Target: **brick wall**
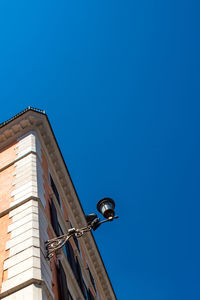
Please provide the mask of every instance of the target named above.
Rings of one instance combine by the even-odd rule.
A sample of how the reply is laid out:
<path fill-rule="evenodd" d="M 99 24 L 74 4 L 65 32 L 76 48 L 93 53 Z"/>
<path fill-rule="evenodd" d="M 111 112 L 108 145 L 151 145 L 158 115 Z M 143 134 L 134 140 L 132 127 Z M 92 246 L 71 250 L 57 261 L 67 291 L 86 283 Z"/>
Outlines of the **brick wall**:
<path fill-rule="evenodd" d="M 10 205 L 13 199 L 11 195 L 14 189 L 13 183 L 14 181 L 14 177 L 15 167 L 13 163 L 16 158 L 16 147 L 17 143 L 14 144 L 4 149 L 0 153 L 0 209 L 0 215 L 1 213 L 0 222 L 0 291 L 2 286 L 2 282 L 6 280 L 8 275 L 6 271 L 3 270 L 3 265 L 4 261 L 8 258 L 9 254 L 9 250 L 6 250 L 6 243 L 11 239 L 11 235 L 8 231 L 8 227 L 12 222 L 12 218 L 9 218 L 8 211 L 6 214 L 2 215 L 3 212 L 10 207 Z"/>

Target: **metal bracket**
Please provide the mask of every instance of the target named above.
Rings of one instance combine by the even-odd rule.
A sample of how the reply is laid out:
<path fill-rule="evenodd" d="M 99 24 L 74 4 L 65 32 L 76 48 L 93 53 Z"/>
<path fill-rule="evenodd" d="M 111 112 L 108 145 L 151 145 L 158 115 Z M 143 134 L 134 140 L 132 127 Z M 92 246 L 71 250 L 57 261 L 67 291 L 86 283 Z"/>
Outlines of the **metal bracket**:
<path fill-rule="evenodd" d="M 93 220 L 93 222 L 89 225 L 79 229 L 71 228 L 70 228 L 66 234 L 60 236 L 49 240 L 45 242 L 46 246 L 47 254 L 46 256 L 49 261 L 57 251 L 62 248 L 69 239 L 74 236 L 77 238 L 80 238 L 83 234 L 92 230 L 93 229 L 94 230 L 99 226 L 104 223 L 111 221 L 114 219 L 118 218 L 118 216 L 117 216 L 101 221 L 98 219 Z"/>

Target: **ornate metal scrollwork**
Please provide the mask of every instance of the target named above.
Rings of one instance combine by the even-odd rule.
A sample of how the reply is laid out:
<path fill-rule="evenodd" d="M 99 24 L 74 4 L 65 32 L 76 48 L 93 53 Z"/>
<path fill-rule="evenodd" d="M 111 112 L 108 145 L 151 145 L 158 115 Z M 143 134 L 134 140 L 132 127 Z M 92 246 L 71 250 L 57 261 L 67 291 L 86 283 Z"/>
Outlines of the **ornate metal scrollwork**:
<path fill-rule="evenodd" d="M 46 246 L 47 253 L 46 257 L 50 260 L 57 251 L 62 248 L 69 239 L 74 236 L 77 238 L 80 238 L 83 234 L 92 230 L 93 229 L 94 230 L 102 224 L 106 222 L 112 221 L 113 219 L 118 218 L 118 216 L 114 216 L 102 221 L 101 222 L 99 218 L 95 218 L 89 225 L 79 229 L 71 228 L 70 228 L 66 234 L 60 236 L 49 240 L 45 242 Z"/>
<path fill-rule="evenodd" d="M 69 229 L 67 234 L 63 235 L 60 236 L 47 241 L 46 243 L 47 257 L 50 260 L 56 252 L 57 251 L 62 248 L 69 239 L 73 236 L 79 238 L 86 232 L 92 231 L 91 230 L 92 228 L 90 224 L 89 226 L 78 229 L 73 228 Z"/>

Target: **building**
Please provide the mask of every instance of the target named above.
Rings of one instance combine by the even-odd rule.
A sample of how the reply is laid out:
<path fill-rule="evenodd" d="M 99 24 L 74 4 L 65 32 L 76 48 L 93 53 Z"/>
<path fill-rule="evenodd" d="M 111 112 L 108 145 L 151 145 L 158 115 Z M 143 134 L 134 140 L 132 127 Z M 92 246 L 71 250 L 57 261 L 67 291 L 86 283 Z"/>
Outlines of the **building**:
<path fill-rule="evenodd" d="M 44 111 L 29 107 L 4 123 L 0 124 L 0 299 L 9 300 L 45 300 L 49 299 L 62 300 L 76 300 L 89 299 L 112 300 L 116 299 L 113 289 L 92 234 L 90 232 L 78 239 L 74 238 L 67 242 L 66 246 L 62 248 L 62 259 L 55 255 L 49 262 L 46 255 L 45 241 L 62 234 L 72 227 L 79 228 L 87 224 L 84 213 L 64 161 L 47 116 Z"/>

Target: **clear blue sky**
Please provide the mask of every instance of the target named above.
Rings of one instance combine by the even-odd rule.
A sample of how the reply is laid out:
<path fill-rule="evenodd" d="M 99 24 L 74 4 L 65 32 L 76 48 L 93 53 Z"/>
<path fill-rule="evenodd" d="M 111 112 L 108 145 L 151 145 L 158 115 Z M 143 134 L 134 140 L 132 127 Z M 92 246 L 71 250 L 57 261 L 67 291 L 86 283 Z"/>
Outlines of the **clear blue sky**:
<path fill-rule="evenodd" d="M 149 0 L 71 0 L 49 1 L 0 0 L 0 122 L 2 122 L 25 108 L 29 105 L 46 110 L 84 209 L 88 213 L 94 211 L 97 202 L 101 197 L 108 196 L 115 198 L 117 213 L 121 216 L 116 222 L 102 226 L 94 233 L 117 296 L 119 300 L 180 300 L 200 300 L 200 241 L 199 237 L 200 221 L 200 46 L 200 1 L 187 0 L 178 1 L 174 0 L 161 1 Z"/>

